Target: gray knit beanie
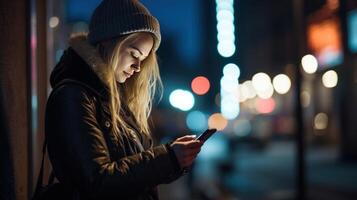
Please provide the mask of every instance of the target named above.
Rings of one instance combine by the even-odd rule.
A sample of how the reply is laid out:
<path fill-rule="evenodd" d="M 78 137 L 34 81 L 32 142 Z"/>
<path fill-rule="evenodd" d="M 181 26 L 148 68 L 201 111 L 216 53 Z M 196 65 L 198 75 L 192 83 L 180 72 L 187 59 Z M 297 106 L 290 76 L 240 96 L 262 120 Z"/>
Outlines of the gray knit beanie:
<path fill-rule="evenodd" d="M 161 39 L 160 28 L 158 20 L 153 16 L 150 13 L 144 5 L 137 0 L 103 0 L 95 10 L 91 17 L 89 28 L 88 38 L 90 43 L 94 45 L 101 41 L 121 36 L 127 34 L 139 32 L 148 32 L 153 34 L 154 38 L 154 45 L 153 50 L 156 51 L 160 45 Z"/>

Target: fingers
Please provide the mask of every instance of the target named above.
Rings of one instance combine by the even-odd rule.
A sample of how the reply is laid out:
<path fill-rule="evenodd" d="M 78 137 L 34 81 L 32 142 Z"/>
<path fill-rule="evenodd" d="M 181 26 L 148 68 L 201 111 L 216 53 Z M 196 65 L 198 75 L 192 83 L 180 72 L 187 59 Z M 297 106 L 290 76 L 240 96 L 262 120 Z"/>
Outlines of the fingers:
<path fill-rule="evenodd" d="M 182 137 L 176 139 L 176 141 L 180 142 L 191 141 L 195 139 L 196 137 L 196 135 L 186 135 Z"/>
<path fill-rule="evenodd" d="M 194 141 L 195 137 L 191 135 L 187 135 L 182 137 L 175 140 L 171 145 L 177 157 L 181 167 L 189 167 L 193 162 L 197 156 L 200 151 L 203 144 L 203 142 L 195 140 Z"/>

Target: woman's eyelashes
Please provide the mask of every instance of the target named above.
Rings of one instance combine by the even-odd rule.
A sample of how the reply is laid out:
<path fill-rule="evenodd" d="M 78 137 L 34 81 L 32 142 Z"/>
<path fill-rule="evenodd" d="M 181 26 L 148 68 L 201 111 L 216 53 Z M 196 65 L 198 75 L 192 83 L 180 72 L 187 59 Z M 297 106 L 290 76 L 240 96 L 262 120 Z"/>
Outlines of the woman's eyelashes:
<path fill-rule="evenodd" d="M 131 56 L 135 59 L 139 59 L 140 56 L 137 54 L 139 53 L 133 52 L 132 51 Z"/>

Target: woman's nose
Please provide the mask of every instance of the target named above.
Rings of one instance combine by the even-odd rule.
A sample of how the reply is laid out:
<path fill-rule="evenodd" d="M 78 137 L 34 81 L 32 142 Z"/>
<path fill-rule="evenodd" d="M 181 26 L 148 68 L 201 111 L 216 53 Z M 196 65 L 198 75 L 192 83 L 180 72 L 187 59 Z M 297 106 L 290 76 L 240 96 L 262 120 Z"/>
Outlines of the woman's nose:
<path fill-rule="evenodd" d="M 135 72 L 140 72 L 140 65 L 141 65 L 140 61 L 135 62 L 133 65 L 132 63 L 132 68 L 133 68 Z"/>

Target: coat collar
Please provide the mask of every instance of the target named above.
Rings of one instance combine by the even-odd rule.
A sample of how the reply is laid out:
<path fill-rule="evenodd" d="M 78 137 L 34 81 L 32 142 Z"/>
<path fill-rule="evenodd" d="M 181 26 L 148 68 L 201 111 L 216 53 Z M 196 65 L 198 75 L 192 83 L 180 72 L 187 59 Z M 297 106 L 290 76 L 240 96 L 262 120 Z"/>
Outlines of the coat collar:
<path fill-rule="evenodd" d="M 87 39 L 87 34 L 85 33 L 81 33 L 73 35 L 72 35 L 69 41 L 69 46 L 74 49 L 74 50 L 91 68 L 105 85 L 107 85 L 107 82 L 103 74 L 103 69 L 107 67 L 106 63 L 103 60 L 98 52 L 98 50 L 92 45 L 91 45 Z"/>

